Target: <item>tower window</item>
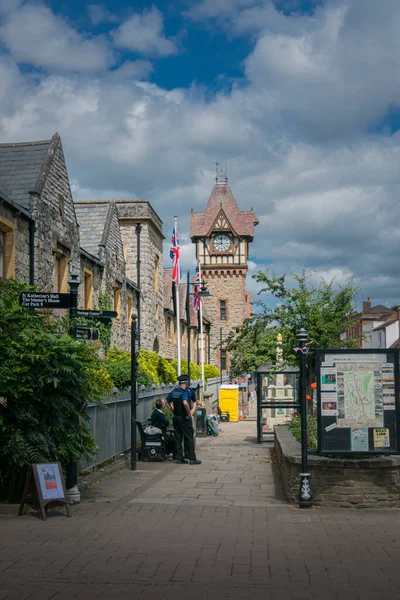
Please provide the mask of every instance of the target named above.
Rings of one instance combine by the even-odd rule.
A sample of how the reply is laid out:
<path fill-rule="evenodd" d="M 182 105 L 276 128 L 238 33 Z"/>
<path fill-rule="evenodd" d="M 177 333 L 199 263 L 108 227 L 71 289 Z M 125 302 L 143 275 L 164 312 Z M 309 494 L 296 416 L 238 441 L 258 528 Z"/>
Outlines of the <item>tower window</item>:
<path fill-rule="evenodd" d="M 221 371 L 225 371 L 227 368 L 227 351 L 225 350 L 221 350 L 220 361 Z"/>
<path fill-rule="evenodd" d="M 224 300 L 220 300 L 220 320 L 222 321 L 226 321 L 227 319 L 226 305 L 226 301 Z"/>
<path fill-rule="evenodd" d="M 155 267 L 155 271 L 154 284 L 156 294 L 158 291 L 159 293 L 159 266 L 160 260 L 158 256 L 156 256 L 154 263 Z"/>

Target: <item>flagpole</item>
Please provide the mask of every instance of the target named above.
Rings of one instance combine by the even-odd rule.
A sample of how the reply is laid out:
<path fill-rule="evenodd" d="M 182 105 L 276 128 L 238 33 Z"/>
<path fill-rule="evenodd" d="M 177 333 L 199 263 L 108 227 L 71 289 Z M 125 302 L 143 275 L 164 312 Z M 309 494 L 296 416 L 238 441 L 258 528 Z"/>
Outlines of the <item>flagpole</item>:
<path fill-rule="evenodd" d="M 181 374 L 181 348 L 180 325 L 180 316 L 179 293 L 179 289 L 180 269 L 180 265 L 178 262 L 177 275 L 177 279 L 175 283 L 176 304 L 177 320 L 177 373 L 179 377 Z M 174 221 L 175 233 L 176 238 L 178 241 L 177 217 L 174 217 Z"/>
<path fill-rule="evenodd" d="M 199 297 L 200 300 L 199 305 L 200 327 L 200 340 L 201 362 L 202 384 L 202 395 L 204 399 L 205 384 L 204 367 L 204 340 L 203 327 L 202 304 L 202 299 L 203 298 Z M 198 269 L 199 267 L 200 283 L 201 281 L 201 266 L 199 261 Z"/>

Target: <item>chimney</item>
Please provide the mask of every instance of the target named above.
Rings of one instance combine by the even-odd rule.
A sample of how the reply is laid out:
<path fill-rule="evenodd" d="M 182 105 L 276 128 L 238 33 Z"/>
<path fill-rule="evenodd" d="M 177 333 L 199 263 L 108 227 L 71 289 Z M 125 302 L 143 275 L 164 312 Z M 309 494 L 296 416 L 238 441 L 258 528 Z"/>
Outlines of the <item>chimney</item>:
<path fill-rule="evenodd" d="M 368 297 L 367 301 L 363 301 L 363 312 L 369 312 L 371 309 L 371 304 L 370 297 Z"/>

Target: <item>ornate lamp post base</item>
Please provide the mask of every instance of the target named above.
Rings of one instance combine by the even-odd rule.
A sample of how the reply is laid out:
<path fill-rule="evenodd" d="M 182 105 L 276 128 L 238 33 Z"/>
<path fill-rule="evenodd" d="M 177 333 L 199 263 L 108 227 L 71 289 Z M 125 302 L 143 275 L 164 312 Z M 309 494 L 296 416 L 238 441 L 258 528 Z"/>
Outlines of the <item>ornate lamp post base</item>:
<path fill-rule="evenodd" d="M 313 503 L 312 502 L 312 492 L 310 478 L 310 473 L 300 473 L 299 498 L 299 508 L 311 508 Z"/>

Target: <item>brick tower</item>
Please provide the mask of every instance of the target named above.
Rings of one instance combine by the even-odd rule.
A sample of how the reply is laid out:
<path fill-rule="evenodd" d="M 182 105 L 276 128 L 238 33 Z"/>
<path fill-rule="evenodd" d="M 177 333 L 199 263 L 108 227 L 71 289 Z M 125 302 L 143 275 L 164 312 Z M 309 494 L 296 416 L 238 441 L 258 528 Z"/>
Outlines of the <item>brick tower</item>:
<path fill-rule="evenodd" d="M 252 211 L 240 211 L 230 188 L 226 174 L 217 170 L 216 182 L 204 212 L 191 212 L 190 232 L 192 241 L 196 246 L 196 259 L 201 264 L 202 276 L 212 297 L 203 299 L 204 310 L 210 317 L 212 321 L 210 336 L 211 340 L 211 362 L 225 373 L 231 369 L 227 350 L 215 347 L 220 343 L 220 332 L 222 327 L 223 339 L 246 319 L 251 315 L 252 294 L 245 291 L 246 276 L 248 268 L 249 244 L 254 239 L 254 227 L 259 222 Z"/>

